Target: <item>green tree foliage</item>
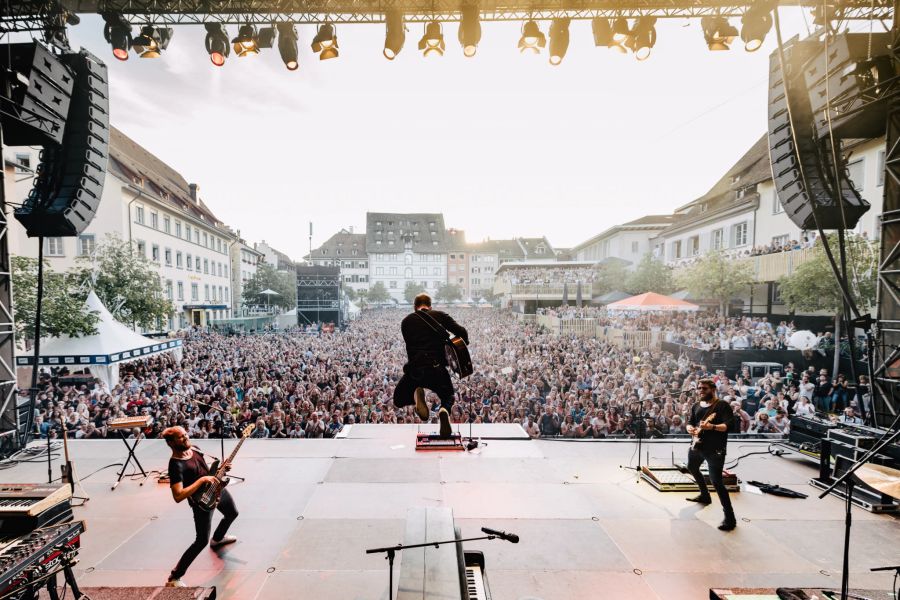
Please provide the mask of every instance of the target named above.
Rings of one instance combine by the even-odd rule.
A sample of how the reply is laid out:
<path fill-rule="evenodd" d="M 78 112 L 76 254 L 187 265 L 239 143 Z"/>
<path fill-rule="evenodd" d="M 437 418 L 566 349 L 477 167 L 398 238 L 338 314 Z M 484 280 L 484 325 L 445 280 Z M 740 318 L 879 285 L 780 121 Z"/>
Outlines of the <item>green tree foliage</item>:
<path fill-rule="evenodd" d="M 273 266 L 267 263 L 260 263 L 254 276 L 246 282 L 242 295 L 245 304 L 263 306 L 268 305 L 281 307 L 287 311 L 297 307 L 296 273 L 294 272 L 276 270 Z M 279 295 L 267 295 L 260 293 L 268 289 L 274 291 Z"/>
<path fill-rule="evenodd" d="M 404 298 L 407 303 L 413 303 L 415 296 L 422 292 L 426 292 L 425 288 L 421 284 L 414 281 L 407 281 L 404 290 Z"/>
<path fill-rule="evenodd" d="M 96 333 L 97 313 L 93 311 L 87 311 L 84 304 L 87 294 L 87 286 L 80 286 L 76 275 L 50 272 L 45 260 L 41 323 L 42 327 L 41 337 L 58 337 L 63 335 L 79 337 Z M 37 294 L 37 281 L 38 263 L 37 259 L 13 255 L 11 259 L 12 273 L 13 303 L 16 335 L 21 341 L 34 341 Z"/>
<path fill-rule="evenodd" d="M 584 290 L 585 300 L 589 300 L 592 293 L 595 295 L 603 295 L 615 290 L 619 290 L 623 291 L 629 276 L 624 263 L 619 261 L 610 261 L 607 264 L 600 266 L 596 274 L 592 291 L 588 290 Z"/>
<path fill-rule="evenodd" d="M 680 286 L 686 288 L 696 297 L 718 301 L 720 313 L 724 315 L 729 301 L 737 295 L 748 290 L 753 283 L 755 278 L 753 267 L 748 261 L 729 260 L 720 252 L 710 252 L 700 259 L 700 261 L 678 272 L 676 279 Z"/>
<path fill-rule="evenodd" d="M 117 320 L 123 323 L 148 329 L 154 329 L 174 311 L 174 307 L 165 296 L 157 265 L 146 258 L 137 254 L 130 243 L 115 235 L 108 235 L 97 247 L 93 255 L 79 257 L 74 271 L 79 281 L 93 280 L 93 290 Z"/>
<path fill-rule="evenodd" d="M 817 243 L 811 251 L 811 256 L 796 268 L 792 274 L 779 280 L 779 289 L 782 297 L 791 310 L 808 311 L 827 311 L 834 314 L 843 313 L 843 296 L 837 283 L 822 244 Z M 864 312 L 871 309 L 875 301 L 877 265 L 876 247 L 870 242 L 858 236 L 846 237 L 847 261 L 850 272 L 850 290 L 859 309 Z M 839 261 L 837 242 L 837 235 L 828 236 L 836 261 Z"/>
<path fill-rule="evenodd" d="M 656 259 L 648 252 L 636 267 L 635 271 L 628 276 L 623 291 L 632 294 L 641 294 L 649 292 L 664 294 L 670 294 L 674 290 L 672 272 L 663 262 Z"/>
<path fill-rule="evenodd" d="M 439 286 L 435 300 L 442 302 L 450 302 L 457 301 L 462 299 L 462 290 L 459 285 L 450 283 Z"/>
<path fill-rule="evenodd" d="M 372 304 L 378 304 L 386 302 L 390 299 L 390 295 L 385 287 L 383 282 L 379 281 L 370 288 L 367 295 L 368 302 Z"/>
<path fill-rule="evenodd" d="M 350 301 L 354 301 L 358 298 L 358 294 L 355 289 L 348 285 L 344 284 L 342 287 L 343 291 L 347 296 Z"/>

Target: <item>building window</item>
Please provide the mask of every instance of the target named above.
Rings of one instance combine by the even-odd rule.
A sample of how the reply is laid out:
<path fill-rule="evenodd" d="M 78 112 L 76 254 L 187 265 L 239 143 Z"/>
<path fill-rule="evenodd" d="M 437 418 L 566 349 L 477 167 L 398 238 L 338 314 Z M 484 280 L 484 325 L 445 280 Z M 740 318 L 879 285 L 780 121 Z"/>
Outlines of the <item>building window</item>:
<path fill-rule="evenodd" d="M 182 227 L 181 222 L 177 221 L 175 223 L 175 237 L 181 238 L 182 234 Z"/>
<path fill-rule="evenodd" d="M 187 254 L 186 259 L 186 266 L 187 270 L 191 271 L 193 267 L 193 263 L 191 254 Z"/>
<path fill-rule="evenodd" d="M 877 186 L 883 186 L 885 179 L 885 151 L 883 150 L 878 152 L 877 173 Z"/>
<path fill-rule="evenodd" d="M 376 267 L 376 275 L 384 275 L 384 268 L 382 267 Z"/>
<path fill-rule="evenodd" d="M 865 186 L 865 158 L 862 157 L 847 164 L 850 180 L 855 190 L 861 193 Z"/>
<path fill-rule="evenodd" d="M 713 231 L 712 234 L 712 239 L 711 248 L 714 250 L 722 250 L 724 247 L 724 230 L 720 228 Z"/>
<path fill-rule="evenodd" d="M 781 235 L 772 237 L 772 244 L 773 248 L 782 247 L 789 243 L 790 239 L 788 234 Z"/>
<path fill-rule="evenodd" d="M 205 274 L 209 274 L 209 263 L 208 259 L 204 259 L 203 262 L 203 271 Z"/>
<path fill-rule="evenodd" d="M 136 223 L 140 224 L 144 224 L 144 207 L 139 205 L 135 207 L 135 219 Z"/>
<path fill-rule="evenodd" d="M 784 212 L 784 208 L 778 195 L 777 192 L 773 192 L 772 207 L 772 214 L 780 214 Z"/>
<path fill-rule="evenodd" d="M 95 236 L 91 234 L 83 234 L 78 237 L 78 253 L 82 256 L 88 256 L 93 255 L 96 247 L 95 240 Z"/>
<path fill-rule="evenodd" d="M 209 247 L 209 242 L 208 235 L 205 231 L 203 234 L 203 243 L 204 247 Z"/>
<path fill-rule="evenodd" d="M 682 256 L 681 241 L 680 240 L 673 242 L 672 246 L 673 250 L 673 258 L 681 258 Z"/>
<path fill-rule="evenodd" d="M 745 246 L 748 242 L 747 236 L 748 230 L 748 226 L 747 221 L 733 225 L 732 233 L 732 240 L 733 242 L 732 246 L 736 247 Z"/>
<path fill-rule="evenodd" d="M 199 299 L 199 288 L 197 283 L 192 283 L 191 286 L 191 300 L 194 301 L 198 301 Z"/>
<path fill-rule="evenodd" d="M 195 228 L 194 231 L 194 243 L 198 244 L 199 246 L 200 242 L 200 233 L 199 229 Z"/>
<path fill-rule="evenodd" d="M 166 296 L 169 301 L 173 300 L 173 283 L 171 280 L 167 280 L 165 286 Z"/>
<path fill-rule="evenodd" d="M 200 272 L 201 270 L 201 259 L 199 256 L 195 257 L 195 271 Z"/>
<path fill-rule="evenodd" d="M 15 158 L 15 174 L 27 174 L 32 172 L 31 167 L 31 158 L 30 154 L 24 153 L 16 153 Z"/>
<path fill-rule="evenodd" d="M 160 249 L 158 245 L 154 243 L 151 247 L 151 260 L 155 262 L 159 262 L 160 258 Z"/>
<path fill-rule="evenodd" d="M 700 253 L 700 244 L 699 235 L 689 238 L 688 243 L 688 248 L 689 256 L 698 256 Z"/>
<path fill-rule="evenodd" d="M 209 285 L 205 283 L 204 288 L 204 301 L 208 301 L 210 300 L 209 291 Z"/>
<path fill-rule="evenodd" d="M 168 234 L 171 232 L 171 220 L 169 216 L 168 215 L 164 215 L 163 220 L 163 231 Z"/>
<path fill-rule="evenodd" d="M 172 252 L 170 248 L 165 248 L 164 251 L 164 261 L 166 266 L 172 266 Z"/>
<path fill-rule="evenodd" d="M 178 283 L 177 281 L 177 300 L 182 301 L 183 301 L 184 297 L 184 287 L 183 282 L 179 281 Z"/>
<path fill-rule="evenodd" d="M 185 238 L 187 241 L 191 241 L 191 226 L 186 224 L 185 229 Z"/>
<path fill-rule="evenodd" d="M 183 268 L 183 256 L 182 252 L 178 251 L 177 253 L 176 251 L 176 268 Z"/>
<path fill-rule="evenodd" d="M 47 256 L 64 256 L 63 245 L 63 237 L 47 237 L 45 240 L 45 247 L 44 251 Z"/>
<path fill-rule="evenodd" d="M 229 290 L 228 286 L 225 286 L 224 290 L 225 298 L 229 298 Z"/>
<path fill-rule="evenodd" d="M 137 251 L 138 255 L 142 257 L 146 257 L 146 245 L 144 241 L 138 240 L 137 243 Z"/>
<path fill-rule="evenodd" d="M 639 252 L 639 242 L 635 241 L 634 240 L 631 244 L 631 251 L 634 255 L 635 254 Z"/>
<path fill-rule="evenodd" d="M 150 224 L 151 228 L 155 229 L 159 229 L 159 224 L 158 213 L 154 211 L 151 211 L 150 216 Z"/>
<path fill-rule="evenodd" d="M 218 263 L 217 269 L 218 271 L 218 275 L 219 277 L 223 277 L 223 267 L 222 263 Z"/>
<path fill-rule="evenodd" d="M 393 280 L 389 282 L 389 288 L 394 289 L 398 288 L 397 287 L 397 282 Z"/>

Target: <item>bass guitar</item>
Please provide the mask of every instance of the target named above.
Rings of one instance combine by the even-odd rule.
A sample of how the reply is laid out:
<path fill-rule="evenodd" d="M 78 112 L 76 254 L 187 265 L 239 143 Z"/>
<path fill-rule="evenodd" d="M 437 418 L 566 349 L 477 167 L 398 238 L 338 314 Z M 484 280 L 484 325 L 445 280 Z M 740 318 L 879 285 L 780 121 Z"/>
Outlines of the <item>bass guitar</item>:
<path fill-rule="evenodd" d="M 693 434 L 690 448 L 695 449 L 699 448 L 701 442 L 700 437 L 703 425 L 711 423 L 716 416 L 716 412 L 712 411 L 707 417 L 700 421 Z"/>
<path fill-rule="evenodd" d="M 255 424 L 250 424 L 243 430 L 241 438 L 227 459 L 220 464 L 218 458 L 212 463 L 210 469 L 217 481 L 205 484 L 196 492 L 192 498 L 192 503 L 206 511 L 213 511 L 219 503 L 222 491 L 229 484 L 229 479 L 226 474 L 228 469 L 245 440 L 250 436 L 255 428 Z"/>

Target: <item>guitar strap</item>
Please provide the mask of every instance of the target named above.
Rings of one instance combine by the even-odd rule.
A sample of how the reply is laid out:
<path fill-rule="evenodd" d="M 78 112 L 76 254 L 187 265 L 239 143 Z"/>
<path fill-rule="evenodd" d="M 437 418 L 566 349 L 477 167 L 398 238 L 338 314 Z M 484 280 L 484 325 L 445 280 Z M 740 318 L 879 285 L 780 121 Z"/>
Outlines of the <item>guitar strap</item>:
<path fill-rule="evenodd" d="M 446 337 L 442 341 L 447 341 L 452 337 L 449 331 L 444 328 L 433 316 L 422 313 L 425 311 L 418 310 L 414 313 L 433 330 L 436 334 L 441 335 L 441 330 Z M 428 319 L 424 318 L 427 315 Z M 438 328 L 440 328 L 440 332 Z"/>

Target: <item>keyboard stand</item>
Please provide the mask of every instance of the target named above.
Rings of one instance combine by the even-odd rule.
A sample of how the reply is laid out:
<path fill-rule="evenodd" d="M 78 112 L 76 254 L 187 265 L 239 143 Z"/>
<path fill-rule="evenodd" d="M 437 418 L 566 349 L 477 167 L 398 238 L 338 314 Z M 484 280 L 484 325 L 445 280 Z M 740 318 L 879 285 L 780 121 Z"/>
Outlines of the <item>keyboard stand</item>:
<path fill-rule="evenodd" d="M 128 451 L 128 456 L 119 473 L 116 483 L 112 485 L 111 490 L 115 490 L 116 488 L 123 478 L 129 464 L 133 460 L 143 476 L 140 485 L 142 486 L 148 476 L 135 454 L 136 448 L 143 435 L 143 433 L 140 429 L 133 445 L 129 445 L 123 429 L 119 431 L 120 436 Z"/>

